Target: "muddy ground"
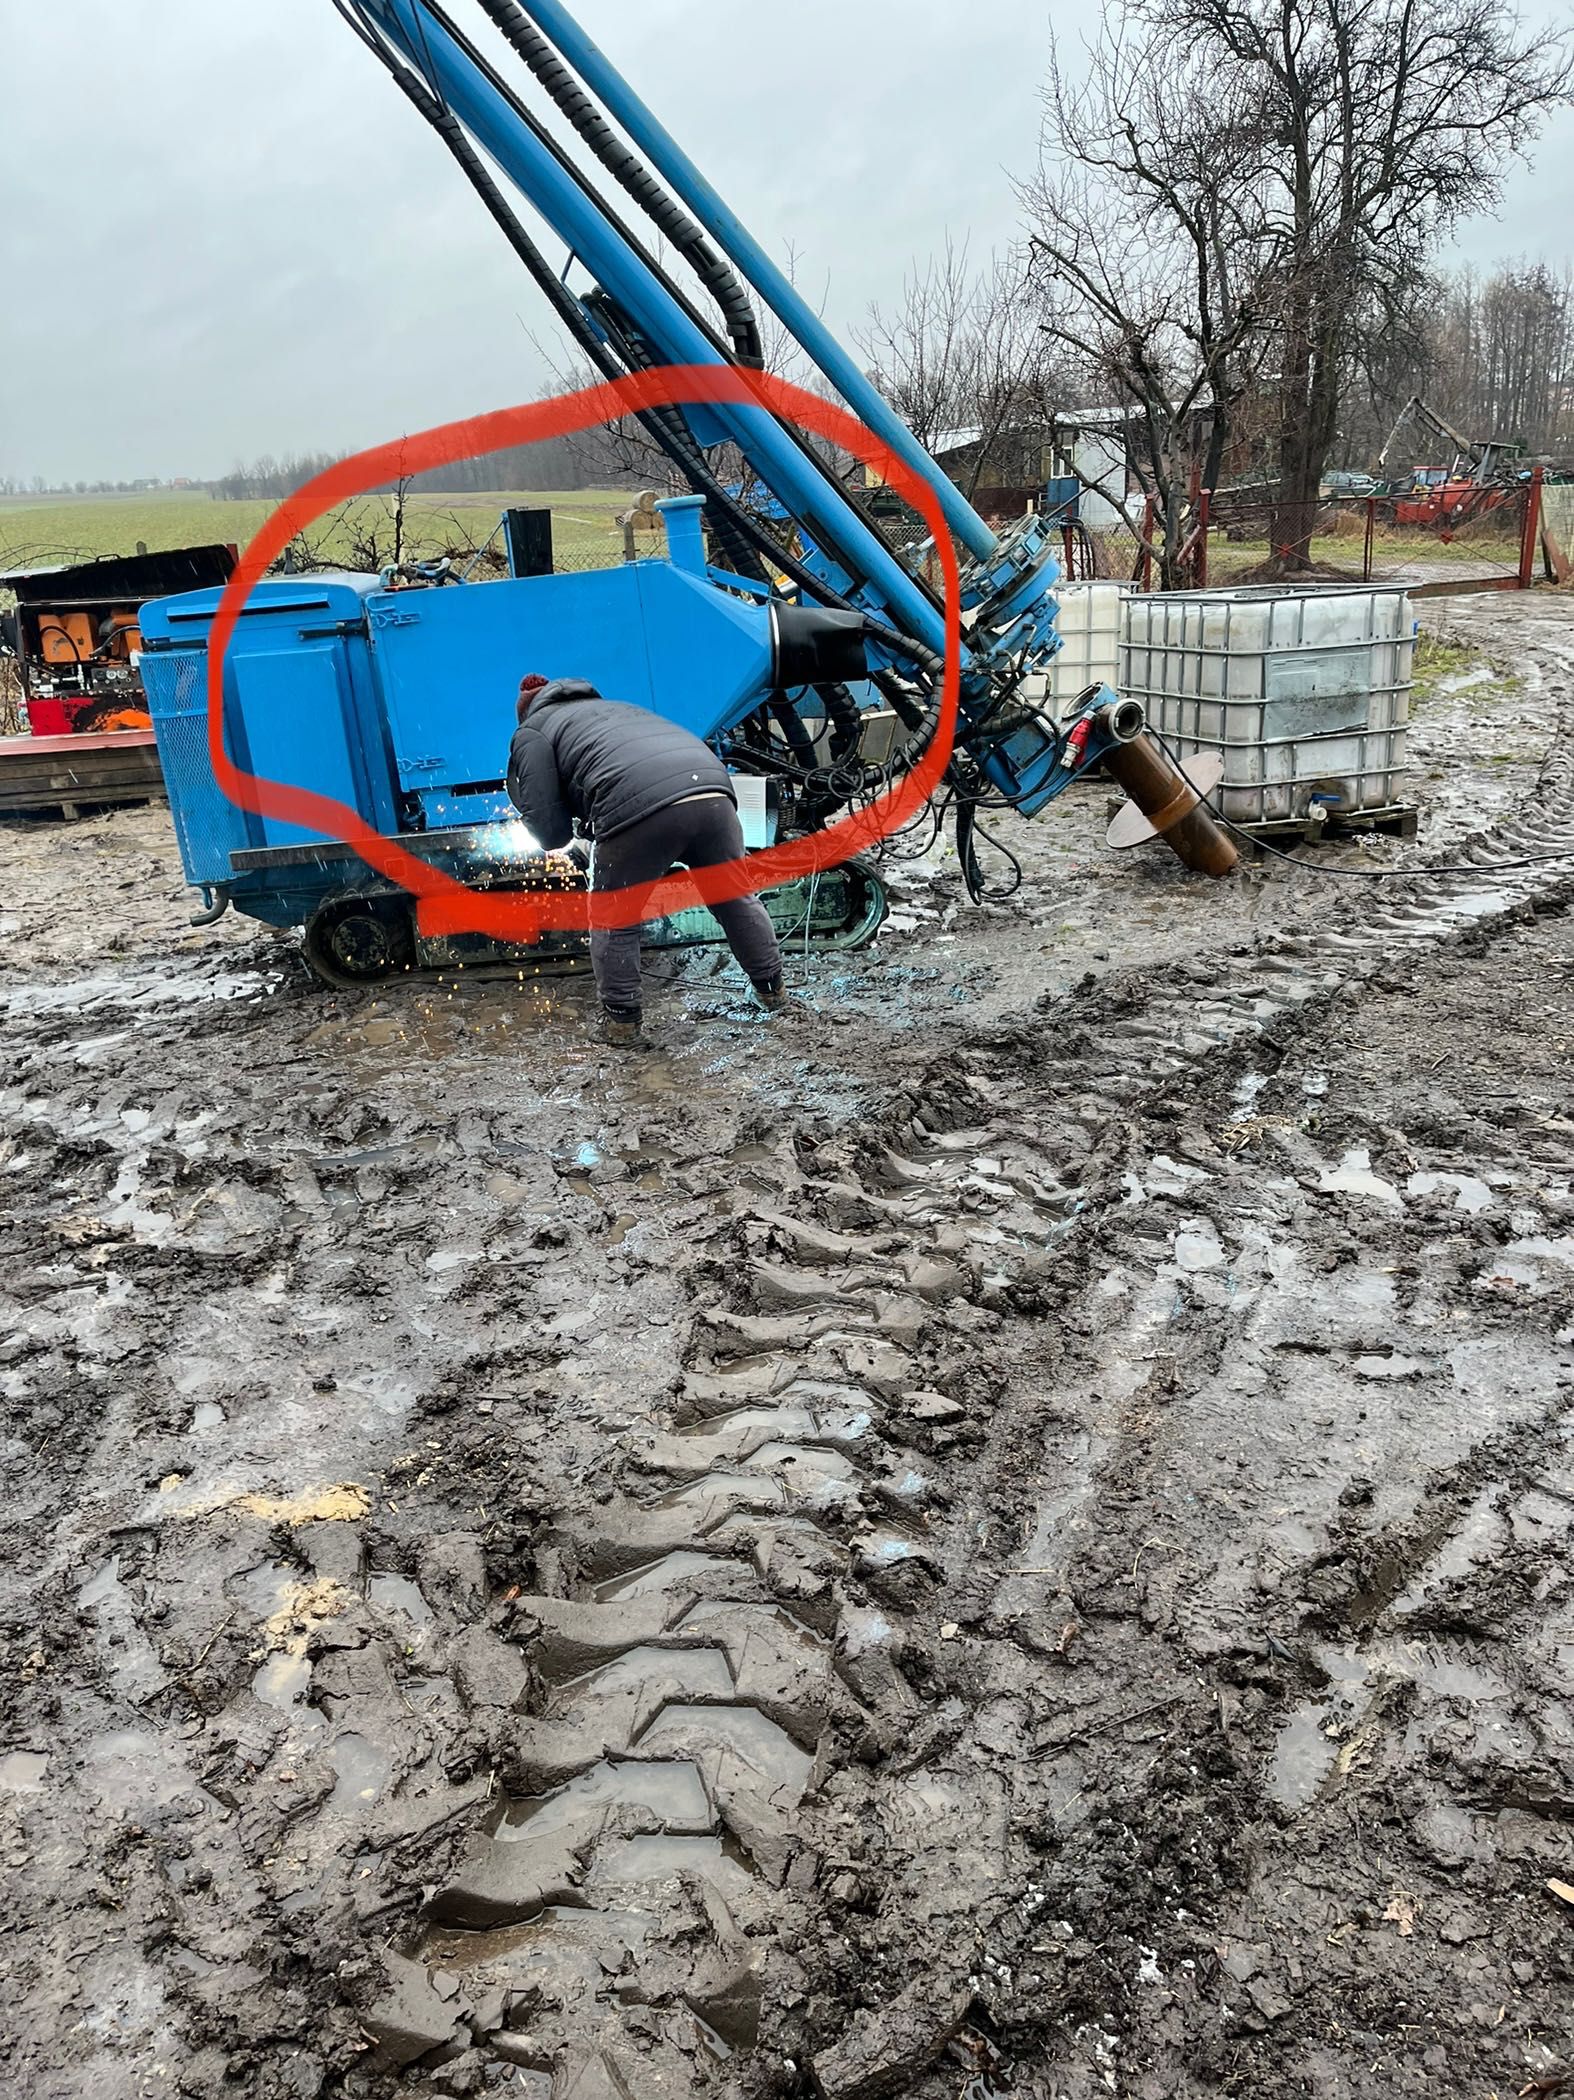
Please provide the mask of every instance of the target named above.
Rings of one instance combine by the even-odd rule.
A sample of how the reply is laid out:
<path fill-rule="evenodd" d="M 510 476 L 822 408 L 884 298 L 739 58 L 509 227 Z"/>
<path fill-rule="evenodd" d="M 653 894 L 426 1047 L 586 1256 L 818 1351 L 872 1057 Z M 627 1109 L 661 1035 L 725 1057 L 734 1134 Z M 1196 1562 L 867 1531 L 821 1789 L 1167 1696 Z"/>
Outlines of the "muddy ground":
<path fill-rule="evenodd" d="M 692 2094 L 878 2096 L 1500 2095 L 1573 2091 L 1574 1877 L 1574 1115 L 1568 1097 L 1574 862 L 1428 881 L 1425 860 L 1497 862 L 1574 846 L 1574 608 L 1487 596 L 1424 613 L 1487 656 L 1429 697 L 1414 733 L 1421 839 L 1323 848 L 1320 865 L 1400 870 L 1394 882 L 1323 880 L 1266 860 L 1214 890 L 1158 854 L 1111 861 L 1092 790 L 1011 834 L 1029 878 L 1011 905 L 975 910 L 943 856 L 898 875 L 898 916 L 872 952 L 795 962 L 802 1004 L 781 1024 L 754 1017 L 731 970 L 689 960 L 650 1001 L 659 1050 L 633 1062 L 587 1044 L 585 987 L 492 981 L 341 996 L 313 988 L 287 943 L 236 920 L 194 933 L 162 811 L 0 831 L 3 1525 L 0 1601 L 3 2091 L 42 2099 L 504 2092 L 541 2100 L 669 2100 Z"/>

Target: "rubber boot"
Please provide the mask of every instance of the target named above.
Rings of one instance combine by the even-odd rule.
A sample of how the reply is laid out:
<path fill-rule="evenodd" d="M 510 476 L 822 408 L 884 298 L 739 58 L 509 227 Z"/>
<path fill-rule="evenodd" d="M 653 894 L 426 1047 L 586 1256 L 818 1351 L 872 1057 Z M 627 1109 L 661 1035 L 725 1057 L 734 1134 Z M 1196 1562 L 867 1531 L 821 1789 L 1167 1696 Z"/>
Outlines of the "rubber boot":
<path fill-rule="evenodd" d="M 628 1051 L 646 1051 L 652 1047 L 644 1033 L 640 1011 L 603 1008 L 600 1029 L 601 1040 L 611 1047 Z"/>

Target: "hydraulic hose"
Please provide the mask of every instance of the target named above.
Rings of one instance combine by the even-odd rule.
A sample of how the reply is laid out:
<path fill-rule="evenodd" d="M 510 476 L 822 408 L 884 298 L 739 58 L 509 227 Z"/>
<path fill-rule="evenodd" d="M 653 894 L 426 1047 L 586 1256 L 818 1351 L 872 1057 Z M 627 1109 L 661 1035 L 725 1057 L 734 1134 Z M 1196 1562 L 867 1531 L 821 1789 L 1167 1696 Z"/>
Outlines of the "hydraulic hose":
<path fill-rule="evenodd" d="M 716 300 L 739 363 L 762 370 L 764 353 L 757 319 L 741 282 L 698 225 L 620 139 L 554 47 L 514 0 L 480 0 L 480 5 L 598 159 L 692 267 Z"/>
<path fill-rule="evenodd" d="M 570 335 L 603 378 L 617 379 L 626 373 L 590 325 L 577 299 L 568 291 L 513 212 L 459 122 L 424 82 L 380 43 L 367 36 L 366 40 L 401 90 L 439 136 Z M 685 431 L 680 440 L 663 411 L 641 412 L 637 418 L 694 489 L 736 513 Z"/>

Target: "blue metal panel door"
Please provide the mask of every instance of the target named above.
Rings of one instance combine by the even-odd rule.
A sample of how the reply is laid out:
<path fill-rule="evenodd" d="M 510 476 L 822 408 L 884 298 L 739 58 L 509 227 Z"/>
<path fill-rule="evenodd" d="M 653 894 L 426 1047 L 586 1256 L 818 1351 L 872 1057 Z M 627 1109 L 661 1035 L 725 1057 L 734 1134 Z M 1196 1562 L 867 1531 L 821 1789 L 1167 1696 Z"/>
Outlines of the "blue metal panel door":
<path fill-rule="evenodd" d="M 388 594 L 372 599 L 368 608 L 374 668 L 382 694 L 398 784 L 408 793 L 502 781 L 515 726 L 518 685 L 524 674 L 587 678 L 609 696 L 648 706 L 652 699 L 650 666 L 634 565 L 613 570 Z"/>
<path fill-rule="evenodd" d="M 307 788 L 345 803 L 370 821 L 377 822 L 377 811 L 368 806 L 365 763 L 344 644 L 336 639 L 282 641 L 279 648 L 248 648 L 227 667 L 236 698 L 229 705 L 228 720 L 235 724 L 232 748 L 255 775 L 283 784 Z M 261 819 L 264 843 L 274 847 L 310 843 L 325 835 L 267 817 Z"/>
<path fill-rule="evenodd" d="M 505 775 L 520 678 L 531 671 L 549 678 L 585 677 L 608 697 L 649 708 L 704 737 L 732 724 L 762 699 L 769 680 L 770 640 L 767 612 L 659 560 L 604 571 L 391 594 L 372 600 L 369 611 L 374 666 L 384 701 L 397 777 L 403 791 L 422 794 L 499 782 Z"/>

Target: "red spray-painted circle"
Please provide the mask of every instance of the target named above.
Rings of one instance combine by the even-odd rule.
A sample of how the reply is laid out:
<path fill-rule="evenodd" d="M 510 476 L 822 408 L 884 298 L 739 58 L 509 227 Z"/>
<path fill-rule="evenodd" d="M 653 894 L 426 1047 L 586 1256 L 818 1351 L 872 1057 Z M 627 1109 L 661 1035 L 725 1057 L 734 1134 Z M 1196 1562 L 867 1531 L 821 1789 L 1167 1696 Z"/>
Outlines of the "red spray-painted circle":
<path fill-rule="evenodd" d="M 952 754 L 961 681 L 960 572 L 938 499 L 928 482 L 851 414 L 774 375 L 704 365 L 657 369 L 549 400 L 443 425 L 348 457 L 302 485 L 275 510 L 247 547 L 222 596 L 211 629 L 207 670 L 208 751 L 217 785 L 239 808 L 350 844 L 368 865 L 415 896 L 420 929 L 428 935 L 470 932 L 530 945 L 547 932 L 623 927 L 702 903 L 712 905 L 835 867 L 908 823 L 937 787 Z M 918 511 L 932 530 L 945 581 L 946 659 L 938 731 L 917 766 L 890 791 L 825 830 L 748 856 L 744 861 L 667 878 L 653 887 L 592 893 L 478 891 L 419 860 L 338 799 L 245 771 L 232 762 L 223 745 L 223 665 L 243 608 L 256 585 L 293 538 L 334 506 L 382 484 L 506 448 L 559 437 L 639 411 L 718 402 L 762 407 L 840 446 L 871 467 Z"/>

